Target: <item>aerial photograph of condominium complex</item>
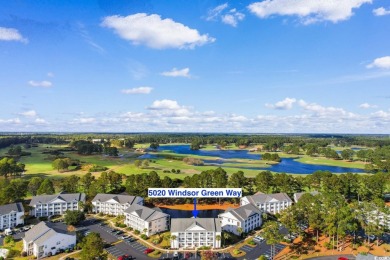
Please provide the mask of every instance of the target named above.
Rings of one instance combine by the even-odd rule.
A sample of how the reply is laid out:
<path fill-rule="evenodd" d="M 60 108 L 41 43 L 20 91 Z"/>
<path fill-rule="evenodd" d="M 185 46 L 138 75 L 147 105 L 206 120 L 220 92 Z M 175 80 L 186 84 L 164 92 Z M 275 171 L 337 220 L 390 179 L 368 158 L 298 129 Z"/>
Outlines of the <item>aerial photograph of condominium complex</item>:
<path fill-rule="evenodd" d="M 190 1 L 176 0 L 2 0 L 0 8 L 0 259 L 28 260 L 35 259 L 62 260 L 134 260 L 162 259 L 181 260 L 280 260 L 301 259 L 324 260 L 390 260 L 390 0 L 194 0 Z"/>

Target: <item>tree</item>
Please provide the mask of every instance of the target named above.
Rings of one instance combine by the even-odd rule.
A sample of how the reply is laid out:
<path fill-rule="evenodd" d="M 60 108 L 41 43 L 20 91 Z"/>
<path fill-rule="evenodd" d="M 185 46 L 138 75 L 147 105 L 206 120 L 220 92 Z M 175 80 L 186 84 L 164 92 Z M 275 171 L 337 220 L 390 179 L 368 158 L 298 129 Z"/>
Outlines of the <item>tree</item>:
<path fill-rule="evenodd" d="M 243 228 L 241 227 L 237 227 L 237 232 L 238 232 L 241 237 L 243 233 Z"/>
<path fill-rule="evenodd" d="M 269 171 L 263 171 L 259 173 L 258 173 L 255 178 L 255 182 L 256 190 L 265 193 L 267 193 L 272 191 L 274 186 L 274 179 L 272 173 Z"/>
<path fill-rule="evenodd" d="M 27 187 L 28 183 L 26 180 L 20 179 L 13 179 L 6 188 L 5 191 L 6 197 L 8 198 L 9 202 L 14 202 L 21 199 L 25 197 L 27 192 Z"/>
<path fill-rule="evenodd" d="M 98 257 L 102 257 L 106 258 L 106 257 L 103 252 L 104 248 L 104 243 L 101 237 L 100 238 L 100 234 L 92 232 L 85 237 L 84 238 L 81 243 L 81 251 L 80 255 L 82 260 L 86 260 L 97 259 Z"/>
<path fill-rule="evenodd" d="M 37 194 L 37 192 L 40 186 L 43 181 L 44 180 L 40 177 L 35 177 L 31 178 L 28 184 L 27 190 L 34 196 L 38 195 Z"/>
<path fill-rule="evenodd" d="M 78 184 L 80 179 L 81 178 L 75 175 L 71 175 L 71 176 L 63 178 L 61 182 L 61 189 L 66 192 L 72 193 L 76 193 L 78 190 Z"/>
<path fill-rule="evenodd" d="M 240 171 L 239 171 L 235 173 L 233 173 L 230 177 L 229 182 L 229 186 L 235 188 L 240 188 L 245 186 L 247 182 L 247 178 L 244 176 L 244 172 Z"/>
<path fill-rule="evenodd" d="M 149 161 L 147 160 L 143 160 L 142 164 L 143 168 L 145 168 L 149 167 Z"/>
<path fill-rule="evenodd" d="M 347 160 L 352 161 L 353 159 L 353 157 L 355 153 L 352 149 L 344 149 L 346 150 L 342 150 L 341 153 L 341 157 L 345 160 Z"/>
<path fill-rule="evenodd" d="M 70 159 L 68 158 L 57 158 L 59 159 L 55 159 L 52 163 L 52 167 L 58 171 L 68 170 L 67 169 L 69 168 L 70 164 Z"/>
<path fill-rule="evenodd" d="M 275 221 L 270 221 L 266 223 L 265 224 L 263 230 L 263 236 L 266 241 L 267 245 L 271 245 L 271 260 L 273 257 L 275 252 L 274 251 L 274 246 L 281 241 L 283 237 L 281 233 L 280 232 L 278 223 Z"/>
<path fill-rule="evenodd" d="M 53 183 L 50 179 L 44 179 L 44 180 L 41 184 L 37 192 L 38 195 L 45 194 L 50 195 L 55 193 L 55 191 Z"/>
<path fill-rule="evenodd" d="M 65 213 L 64 220 L 67 225 L 76 225 L 82 221 L 85 220 L 85 216 L 84 212 L 76 210 L 72 211 L 68 210 Z"/>
<path fill-rule="evenodd" d="M 153 142 L 150 144 L 150 148 L 154 150 L 157 150 L 159 148 L 159 144 L 157 142 Z"/>
<path fill-rule="evenodd" d="M 134 164 L 137 168 L 140 168 L 142 164 L 142 161 L 140 160 L 136 160 L 135 159 Z"/>
<path fill-rule="evenodd" d="M 198 150 L 200 149 L 202 144 L 201 140 L 197 139 L 193 139 L 190 145 L 190 149 L 193 150 Z"/>

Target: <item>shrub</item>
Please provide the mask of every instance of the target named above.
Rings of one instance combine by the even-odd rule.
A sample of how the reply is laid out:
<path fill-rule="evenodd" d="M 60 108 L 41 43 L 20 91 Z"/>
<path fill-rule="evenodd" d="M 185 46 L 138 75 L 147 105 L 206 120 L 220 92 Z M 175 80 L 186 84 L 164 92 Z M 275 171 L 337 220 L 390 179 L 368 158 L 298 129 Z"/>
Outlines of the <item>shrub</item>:
<path fill-rule="evenodd" d="M 233 254 L 237 255 L 241 254 L 241 251 L 237 249 L 234 249 L 233 252 Z"/>
<path fill-rule="evenodd" d="M 13 243 L 14 242 L 14 238 L 10 235 L 6 236 L 4 239 L 4 243 L 9 244 L 9 243 Z"/>
<path fill-rule="evenodd" d="M 171 170 L 172 173 L 176 173 L 176 170 L 174 169 Z"/>
<path fill-rule="evenodd" d="M 147 238 L 149 237 L 145 234 L 142 234 L 140 237 L 145 240 L 149 239 Z"/>
<path fill-rule="evenodd" d="M 23 251 L 21 254 L 22 257 L 26 257 L 27 256 L 27 252 Z"/>
<path fill-rule="evenodd" d="M 181 171 L 180 169 L 177 169 L 176 172 L 177 173 L 179 174 Z"/>
<path fill-rule="evenodd" d="M 127 227 L 127 230 L 132 231 L 134 229 L 131 227 Z"/>
<path fill-rule="evenodd" d="M 249 245 L 256 245 L 256 244 L 252 239 L 247 242 Z"/>
<path fill-rule="evenodd" d="M 48 217 L 43 216 L 38 218 L 40 221 L 47 221 L 48 219 Z"/>
<path fill-rule="evenodd" d="M 134 232 L 137 236 L 138 234 L 139 236 L 140 232 L 139 230 L 135 230 Z"/>
<path fill-rule="evenodd" d="M 99 214 L 97 215 L 101 217 L 104 216 L 103 212 L 99 212 L 101 213 L 97 213 Z"/>

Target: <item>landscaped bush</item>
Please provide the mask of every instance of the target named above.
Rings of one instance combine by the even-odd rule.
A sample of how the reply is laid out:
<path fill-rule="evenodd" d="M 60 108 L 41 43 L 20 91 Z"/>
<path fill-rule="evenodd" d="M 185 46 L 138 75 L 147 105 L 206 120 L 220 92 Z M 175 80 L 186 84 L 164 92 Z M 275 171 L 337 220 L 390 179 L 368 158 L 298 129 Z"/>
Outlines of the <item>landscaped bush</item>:
<path fill-rule="evenodd" d="M 211 248 L 208 246 L 202 246 L 197 249 L 201 250 L 208 250 Z"/>
<path fill-rule="evenodd" d="M 250 245 L 256 245 L 256 244 L 253 240 L 253 239 L 249 240 L 247 243 Z"/>
<path fill-rule="evenodd" d="M 145 240 L 149 239 L 147 238 L 149 237 L 145 234 L 142 234 L 140 237 Z"/>
<path fill-rule="evenodd" d="M 135 230 L 134 233 L 134 234 L 139 235 L 140 233 L 140 231 L 139 230 Z"/>
<path fill-rule="evenodd" d="M 43 216 L 38 218 L 40 221 L 47 221 L 48 219 L 48 217 Z"/>
<path fill-rule="evenodd" d="M 4 238 L 4 243 L 9 244 L 10 243 L 14 243 L 14 239 L 13 236 L 9 235 Z"/>
<path fill-rule="evenodd" d="M 233 252 L 233 254 L 237 255 L 241 254 L 241 251 L 238 249 L 234 249 Z"/>
<path fill-rule="evenodd" d="M 104 216 L 103 212 L 99 212 L 101 213 L 97 213 L 99 214 L 97 215 L 101 217 Z"/>
<path fill-rule="evenodd" d="M 21 254 L 22 257 L 26 257 L 27 256 L 27 252 L 23 251 Z"/>
<path fill-rule="evenodd" d="M 134 229 L 131 227 L 127 227 L 127 230 L 132 231 Z"/>
<path fill-rule="evenodd" d="M 94 165 L 87 171 L 92 172 L 102 172 L 108 170 L 108 168 L 104 166 Z"/>
<path fill-rule="evenodd" d="M 181 171 L 180 169 L 177 169 L 176 172 L 177 173 L 179 174 Z"/>

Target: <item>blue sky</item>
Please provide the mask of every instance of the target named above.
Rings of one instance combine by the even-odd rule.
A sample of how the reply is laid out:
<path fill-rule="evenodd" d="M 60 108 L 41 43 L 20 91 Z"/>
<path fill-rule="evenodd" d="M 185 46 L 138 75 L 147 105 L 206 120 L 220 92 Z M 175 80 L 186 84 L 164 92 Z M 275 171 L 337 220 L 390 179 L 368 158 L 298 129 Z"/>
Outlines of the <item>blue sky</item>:
<path fill-rule="evenodd" d="M 136 131 L 294 133 L 390 133 L 390 3 L 385 0 L 306 0 L 222 1 L 32 1 L 19 1 L 0 2 L 0 131 L 99 131 L 132 132 Z"/>

